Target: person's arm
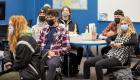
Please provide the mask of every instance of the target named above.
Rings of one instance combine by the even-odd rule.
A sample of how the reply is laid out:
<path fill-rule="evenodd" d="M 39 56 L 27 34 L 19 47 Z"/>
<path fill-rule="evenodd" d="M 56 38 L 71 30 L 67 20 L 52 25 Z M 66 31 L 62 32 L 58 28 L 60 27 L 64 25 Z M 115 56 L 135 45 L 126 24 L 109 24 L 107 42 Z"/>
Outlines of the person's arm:
<path fill-rule="evenodd" d="M 110 42 L 115 40 L 117 36 L 117 34 L 112 36 L 111 36 L 106 39 L 106 42 L 109 43 L 110 43 Z"/>
<path fill-rule="evenodd" d="M 122 45 L 126 46 L 130 46 L 134 45 L 134 46 L 138 44 L 138 42 L 137 35 L 135 34 L 131 34 L 131 36 L 130 40 L 122 44 Z"/>
<path fill-rule="evenodd" d="M 63 55 L 63 54 L 68 53 L 68 52 L 70 49 L 70 38 L 68 34 L 68 31 L 64 31 L 66 32 L 61 36 L 63 36 L 62 40 L 63 38 L 62 42 L 62 46 L 59 52 Z"/>
<path fill-rule="evenodd" d="M 112 25 L 112 23 L 111 23 L 103 30 L 102 35 L 105 36 L 106 36 L 108 31 L 109 31 Z"/>
<path fill-rule="evenodd" d="M 13 59 L 14 61 L 12 53 L 9 51 L 4 51 L 4 64 L 5 70 L 11 69 L 13 64 Z"/>
<path fill-rule="evenodd" d="M 16 51 L 16 55 L 13 63 L 13 68 L 16 70 L 22 69 L 26 67 L 27 67 L 30 62 L 32 54 L 32 51 L 26 46 L 28 45 L 23 44 L 19 44 L 17 47 Z"/>
<path fill-rule="evenodd" d="M 103 30 L 102 35 L 104 36 L 108 36 L 108 32 L 112 29 L 113 26 L 114 28 L 114 23 L 112 22 Z"/>

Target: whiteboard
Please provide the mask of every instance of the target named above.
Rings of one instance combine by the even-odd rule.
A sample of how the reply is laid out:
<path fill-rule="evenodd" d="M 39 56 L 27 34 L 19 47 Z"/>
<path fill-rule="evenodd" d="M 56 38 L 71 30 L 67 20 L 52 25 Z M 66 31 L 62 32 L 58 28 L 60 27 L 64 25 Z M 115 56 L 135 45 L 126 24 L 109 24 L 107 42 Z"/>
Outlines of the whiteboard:
<path fill-rule="evenodd" d="M 98 20 L 101 21 L 99 20 L 108 21 L 113 21 L 114 19 L 114 10 L 115 12 L 118 8 L 119 9 L 123 10 L 125 16 L 129 16 L 132 21 L 135 22 L 140 22 L 140 0 L 98 0 Z"/>

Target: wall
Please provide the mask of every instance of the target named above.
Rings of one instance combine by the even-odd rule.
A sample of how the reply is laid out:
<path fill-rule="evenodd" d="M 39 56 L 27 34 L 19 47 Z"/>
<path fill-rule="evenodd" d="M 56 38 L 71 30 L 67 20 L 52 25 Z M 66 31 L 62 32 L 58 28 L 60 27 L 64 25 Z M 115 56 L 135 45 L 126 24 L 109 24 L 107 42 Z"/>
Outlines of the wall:
<path fill-rule="evenodd" d="M 96 23 L 97 29 L 97 33 L 101 33 L 105 27 L 109 24 L 109 21 L 98 21 L 97 16 L 98 7 L 96 6 L 98 6 L 97 3 L 98 0 L 87 0 L 88 2 L 88 10 L 72 10 L 72 19 L 77 22 L 80 29 L 80 32 L 84 32 L 85 30 L 85 26 L 90 23 L 92 22 Z M 138 33 L 140 33 L 140 22 L 135 22 L 134 25 Z M 46 0 L 46 3 L 48 3 L 52 5 L 52 0 Z"/>
<path fill-rule="evenodd" d="M 25 12 L 24 5 L 25 7 L 24 2 L 25 4 L 24 0 L 3 0 L 7 3 L 6 4 L 5 14 L 6 12 L 5 16 L 5 20 L 0 20 L 0 24 L 8 24 L 8 20 L 10 16 L 14 14 L 17 15 L 25 15 Z"/>
<path fill-rule="evenodd" d="M 8 19 L 11 15 L 16 14 L 21 14 L 25 16 L 28 20 L 32 20 L 32 24 L 33 26 L 36 22 L 36 20 L 38 13 L 38 12 L 42 5 L 46 3 L 51 4 L 52 7 L 52 0 L 5 0 L 6 2 L 6 20 L 4 20 L 0 21 L 0 24 L 7 24 Z M 101 33 L 103 29 L 107 26 L 109 22 L 107 21 L 101 22 L 103 21 L 98 21 L 97 18 L 97 1 L 99 0 L 88 0 L 88 10 L 72 10 L 72 19 L 77 22 L 78 25 L 80 29 L 80 32 L 84 32 L 85 30 L 85 26 L 89 23 L 93 22 L 96 23 L 97 28 L 97 32 L 100 33 Z M 139 32 L 140 34 L 140 23 L 136 22 L 138 23 L 134 23 L 135 27 L 138 33 Z"/>

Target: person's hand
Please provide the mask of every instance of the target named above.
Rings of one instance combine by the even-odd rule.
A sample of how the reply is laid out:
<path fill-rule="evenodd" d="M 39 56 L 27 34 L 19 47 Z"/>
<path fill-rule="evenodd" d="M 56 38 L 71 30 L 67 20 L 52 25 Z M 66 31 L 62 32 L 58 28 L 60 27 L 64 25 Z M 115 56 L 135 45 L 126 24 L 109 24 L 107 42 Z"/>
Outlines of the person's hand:
<path fill-rule="evenodd" d="M 110 46 L 113 48 L 117 47 L 115 46 L 115 42 L 113 41 L 111 41 Z"/>
<path fill-rule="evenodd" d="M 121 48 L 122 47 L 122 43 L 115 43 L 115 45 L 117 48 Z"/>
<path fill-rule="evenodd" d="M 48 52 L 48 57 L 51 58 L 53 56 L 57 56 L 54 54 L 56 53 L 50 50 Z"/>
<path fill-rule="evenodd" d="M 12 63 L 10 62 L 8 62 L 4 64 L 5 70 L 8 70 L 12 68 Z"/>

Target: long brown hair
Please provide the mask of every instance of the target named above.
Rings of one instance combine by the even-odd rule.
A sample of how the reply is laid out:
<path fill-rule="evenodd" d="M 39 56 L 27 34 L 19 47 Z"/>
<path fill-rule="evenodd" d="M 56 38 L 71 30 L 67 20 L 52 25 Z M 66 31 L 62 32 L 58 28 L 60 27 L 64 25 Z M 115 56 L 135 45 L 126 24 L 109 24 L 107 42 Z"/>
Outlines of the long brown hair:
<path fill-rule="evenodd" d="M 12 22 L 12 25 L 14 29 L 13 34 L 8 34 L 8 38 L 10 50 L 13 54 L 14 52 L 15 54 L 17 41 L 19 38 L 21 33 L 26 29 L 27 29 L 28 25 L 27 27 L 27 20 L 23 17 L 25 16 L 21 16 L 15 15 L 17 16 L 11 16 L 9 20 L 10 21 Z"/>

